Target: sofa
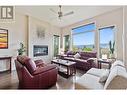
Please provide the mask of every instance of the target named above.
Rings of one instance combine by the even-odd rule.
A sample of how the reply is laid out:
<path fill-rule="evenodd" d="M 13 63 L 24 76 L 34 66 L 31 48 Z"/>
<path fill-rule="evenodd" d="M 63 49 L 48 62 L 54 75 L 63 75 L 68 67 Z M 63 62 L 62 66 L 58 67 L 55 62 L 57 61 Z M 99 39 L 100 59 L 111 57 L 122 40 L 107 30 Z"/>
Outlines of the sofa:
<path fill-rule="evenodd" d="M 76 68 L 82 70 L 86 71 L 93 67 L 97 68 L 95 67 L 97 67 L 96 63 L 97 53 L 95 52 L 77 52 L 70 51 L 66 52 L 66 57 L 64 53 L 64 56 L 60 58 L 62 58 L 62 59 L 76 62 Z M 78 54 L 78 57 L 75 55 Z"/>
<path fill-rule="evenodd" d="M 127 89 L 127 72 L 123 62 L 119 60 L 118 60 L 116 61 L 112 64 L 112 65 L 110 69 L 102 69 L 92 68 L 89 70 L 82 76 L 77 80 L 76 80 L 75 84 L 75 88 L 78 89 Z"/>
<path fill-rule="evenodd" d="M 42 60 L 38 60 L 34 61 L 30 58 L 26 56 L 18 56 L 16 60 L 15 61 L 16 68 L 18 76 L 19 82 L 19 88 L 22 89 L 45 89 L 50 87 L 56 84 L 57 78 L 58 69 L 56 65 L 52 64 L 48 65 L 43 62 Z"/>

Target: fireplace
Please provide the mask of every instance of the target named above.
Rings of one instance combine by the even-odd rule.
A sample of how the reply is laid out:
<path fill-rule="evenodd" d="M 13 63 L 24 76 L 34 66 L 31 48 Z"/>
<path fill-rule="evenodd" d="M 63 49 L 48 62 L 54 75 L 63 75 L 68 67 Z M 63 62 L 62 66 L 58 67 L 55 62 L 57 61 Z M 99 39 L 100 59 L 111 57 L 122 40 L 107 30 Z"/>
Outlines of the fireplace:
<path fill-rule="evenodd" d="M 34 57 L 41 56 L 48 55 L 48 46 L 46 45 L 34 45 L 33 48 L 33 55 Z"/>

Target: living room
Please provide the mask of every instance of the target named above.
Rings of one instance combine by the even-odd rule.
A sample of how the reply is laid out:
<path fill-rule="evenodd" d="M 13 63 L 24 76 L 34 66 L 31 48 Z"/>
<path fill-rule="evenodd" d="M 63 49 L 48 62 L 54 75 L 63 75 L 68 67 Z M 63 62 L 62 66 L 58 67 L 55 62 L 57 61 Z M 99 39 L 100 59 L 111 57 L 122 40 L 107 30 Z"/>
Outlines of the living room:
<path fill-rule="evenodd" d="M 105 57 L 107 57 L 103 59 L 111 58 L 110 54 L 109 56 L 110 51 L 101 52 L 100 47 L 101 41 L 101 31 L 106 28 L 111 28 L 113 37 L 108 36 L 102 35 L 102 38 L 109 38 L 108 41 L 111 40 L 115 42 L 112 60 L 119 61 L 123 63 L 125 68 L 127 66 L 126 61 L 127 56 L 126 43 L 127 31 L 126 27 L 127 21 L 127 7 L 123 6 L 72 6 L 58 5 L 54 6 L 13 6 L 14 10 L 14 18 L 11 20 L 0 20 L 0 26 L 1 32 L 7 32 L 7 43 L 6 41 L 7 47 L 6 45 L 3 49 L 1 44 L 0 54 L 1 58 L 0 62 L 1 81 L 0 86 L 1 89 L 19 89 L 20 75 L 17 75 L 16 66 L 16 62 L 17 56 L 22 54 L 27 56 L 33 60 L 40 60 L 38 62 L 53 65 L 60 63 L 56 61 L 59 61 L 68 58 L 67 53 L 72 52 L 76 52 L 70 56 L 77 56 L 77 51 L 80 57 L 81 56 L 81 52 L 85 52 L 78 48 L 74 49 L 73 47 L 76 42 L 80 42 L 84 43 L 83 38 L 78 41 L 74 37 L 73 31 L 78 28 L 85 27 L 88 25 L 94 25 L 94 29 L 89 30 L 93 33 L 93 39 L 92 37 L 88 40 L 94 39 L 92 41 L 93 47 L 91 51 L 84 54 L 92 56 L 88 59 L 94 61 L 93 66 L 90 64 L 87 66 L 81 64 L 87 64 L 90 62 L 83 61 L 78 59 L 78 60 L 74 58 L 68 59 L 67 63 L 69 62 L 73 64 L 81 63 L 78 69 L 76 64 L 76 72 L 74 67 L 74 72 L 70 73 L 68 78 L 64 78 L 62 75 L 57 73 L 57 70 L 54 69 L 55 75 L 50 76 L 49 78 L 54 78 L 51 76 L 56 76 L 54 80 L 51 87 L 47 89 L 79 89 L 85 89 L 84 85 L 81 86 L 82 83 L 77 82 L 86 72 L 92 68 L 101 69 L 98 66 L 100 62 L 105 64 L 105 60 L 102 62 L 98 59 Z M 2 58 L 11 58 L 9 65 L 9 60 L 3 60 Z M 115 89 L 126 89 L 126 84 L 125 86 Z M 104 68 L 109 69 L 108 65 L 104 64 Z M 29 84 L 25 87 L 31 89 L 32 86 L 30 87 Z M 35 88 L 41 89 L 40 85 Z M 5 72 L 9 69 L 12 72 Z M 64 18 L 63 13 L 67 13 Z M 95 52 L 96 56 L 94 58 L 93 56 Z M 86 31 L 87 34 L 87 29 L 80 32 Z M 24 49 L 24 50 L 20 52 L 20 49 Z M 60 67 L 66 68 L 63 65 Z M 30 85 L 35 85 L 32 82 Z M 53 74 L 49 72 L 48 75 Z M 54 62 L 56 64 L 50 64 Z M 50 69 L 55 67 L 49 67 Z M 74 86 L 78 84 L 78 87 Z M 100 89 L 98 88 L 92 88 L 95 89 Z M 60 11 L 62 13 L 62 17 L 61 15 Z M 22 86 L 21 88 L 26 88 Z M 58 59 L 61 57 L 61 59 L 59 60 Z M 103 66 L 100 67 L 103 69 Z M 112 50 L 112 44 L 111 47 Z M 89 47 L 84 47 L 87 48 Z M 62 64 L 57 64 L 60 65 Z M 105 88 L 100 88 L 103 89 Z"/>

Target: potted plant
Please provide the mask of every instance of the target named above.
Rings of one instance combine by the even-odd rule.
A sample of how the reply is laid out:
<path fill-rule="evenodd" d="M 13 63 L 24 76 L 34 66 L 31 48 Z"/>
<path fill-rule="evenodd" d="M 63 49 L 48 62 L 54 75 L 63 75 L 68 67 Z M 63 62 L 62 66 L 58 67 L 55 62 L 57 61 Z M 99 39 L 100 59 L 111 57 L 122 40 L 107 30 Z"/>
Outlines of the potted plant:
<path fill-rule="evenodd" d="M 26 50 L 26 48 L 23 43 L 20 43 L 20 48 L 18 50 L 18 55 L 23 55 L 23 54 Z"/>
<path fill-rule="evenodd" d="M 112 43 L 110 40 L 109 43 L 110 55 L 111 58 L 114 58 L 114 54 L 115 46 L 115 41 Z"/>

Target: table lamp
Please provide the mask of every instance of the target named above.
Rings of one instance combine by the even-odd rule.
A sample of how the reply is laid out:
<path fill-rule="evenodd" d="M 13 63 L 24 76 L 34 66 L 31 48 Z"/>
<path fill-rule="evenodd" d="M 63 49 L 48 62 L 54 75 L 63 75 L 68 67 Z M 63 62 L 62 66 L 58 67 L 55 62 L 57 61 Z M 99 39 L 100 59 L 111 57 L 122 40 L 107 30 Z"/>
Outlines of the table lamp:
<path fill-rule="evenodd" d="M 107 59 L 107 54 L 102 54 L 102 59 Z"/>

